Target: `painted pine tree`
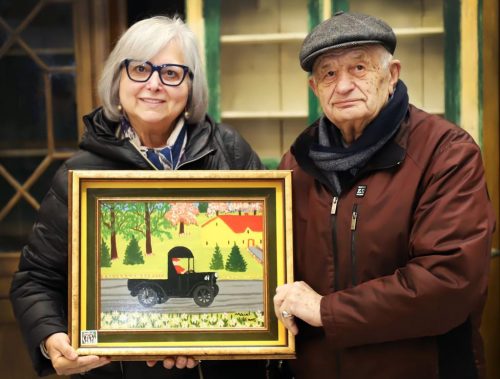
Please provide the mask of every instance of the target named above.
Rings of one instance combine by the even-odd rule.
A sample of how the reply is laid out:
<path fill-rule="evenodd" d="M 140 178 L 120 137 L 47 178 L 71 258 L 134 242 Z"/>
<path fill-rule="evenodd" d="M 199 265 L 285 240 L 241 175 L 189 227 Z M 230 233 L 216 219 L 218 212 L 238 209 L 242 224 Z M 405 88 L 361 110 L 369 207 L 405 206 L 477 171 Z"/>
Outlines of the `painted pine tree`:
<path fill-rule="evenodd" d="M 142 252 L 140 249 L 138 242 L 134 236 L 132 236 L 132 238 L 129 243 L 126 249 L 124 258 L 123 263 L 127 265 L 144 264 L 144 260 Z"/>
<path fill-rule="evenodd" d="M 100 263 L 101 267 L 111 267 L 112 263 L 110 252 L 108 247 L 106 243 L 101 238 L 101 261 Z"/>
<path fill-rule="evenodd" d="M 235 244 L 234 244 L 231 250 L 231 252 L 226 262 L 225 268 L 227 271 L 240 272 L 245 272 L 247 267 L 247 264 L 241 254 L 239 247 Z"/>
<path fill-rule="evenodd" d="M 211 260 L 210 267 L 210 269 L 215 270 L 219 270 L 224 269 L 224 266 L 223 257 L 220 250 L 220 248 L 217 243 Z"/>

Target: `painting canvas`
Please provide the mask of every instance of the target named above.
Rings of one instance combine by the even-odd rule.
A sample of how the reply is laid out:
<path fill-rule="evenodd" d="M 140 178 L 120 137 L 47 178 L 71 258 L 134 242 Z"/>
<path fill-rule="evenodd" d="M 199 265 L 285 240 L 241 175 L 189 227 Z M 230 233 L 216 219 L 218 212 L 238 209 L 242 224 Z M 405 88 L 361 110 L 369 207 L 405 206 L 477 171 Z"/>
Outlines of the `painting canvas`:
<path fill-rule="evenodd" d="M 71 343 L 80 354 L 108 355 L 118 359 L 147 359 L 169 355 L 185 354 L 205 359 L 236 358 L 289 358 L 294 356 L 294 339 L 274 315 L 272 300 L 276 286 L 293 280 L 290 175 L 290 171 L 198 171 L 162 172 L 124 171 L 71 171 L 70 176 L 71 199 L 70 204 L 71 236 L 70 252 L 71 270 Z"/>

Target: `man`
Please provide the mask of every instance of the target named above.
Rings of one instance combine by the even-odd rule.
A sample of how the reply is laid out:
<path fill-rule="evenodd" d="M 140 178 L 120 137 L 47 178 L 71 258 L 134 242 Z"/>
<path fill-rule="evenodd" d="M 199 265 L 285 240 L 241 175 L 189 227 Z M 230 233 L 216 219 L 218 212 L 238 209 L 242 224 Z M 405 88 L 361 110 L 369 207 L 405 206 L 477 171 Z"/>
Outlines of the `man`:
<path fill-rule="evenodd" d="M 486 295 L 491 239 L 494 228 L 494 216 L 488 197 L 479 147 L 465 131 L 437 116 L 429 114 L 410 105 L 405 84 L 399 79 L 401 64 L 392 57 L 396 46 L 396 36 L 388 24 L 371 16 L 340 12 L 314 29 L 305 39 L 300 54 L 301 67 L 310 73 L 309 83 L 325 113 L 301 134 L 283 158 L 280 167 L 293 170 L 294 260 L 296 282 L 278 287 L 274 300 L 276 314 L 297 337 L 297 359 L 289 362 L 295 378 L 403 379 L 485 378 L 484 361 L 479 326 Z"/>

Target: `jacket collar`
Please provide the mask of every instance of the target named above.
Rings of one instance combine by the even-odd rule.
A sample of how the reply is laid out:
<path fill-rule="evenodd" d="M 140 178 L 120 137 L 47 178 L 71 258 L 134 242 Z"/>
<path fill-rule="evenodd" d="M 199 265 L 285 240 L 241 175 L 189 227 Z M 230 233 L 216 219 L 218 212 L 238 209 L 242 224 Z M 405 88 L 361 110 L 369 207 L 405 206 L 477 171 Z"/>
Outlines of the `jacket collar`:
<path fill-rule="evenodd" d="M 398 131 L 394 137 L 373 156 L 366 166 L 361 169 L 356 177 L 359 177 L 373 171 L 389 169 L 397 167 L 405 160 L 408 139 L 409 127 L 409 111 L 408 111 Z M 309 156 L 309 151 L 312 145 L 318 141 L 318 132 L 319 120 L 317 120 L 307 128 L 296 140 L 291 148 L 291 152 L 294 156 L 298 164 L 303 170 L 323 184 L 333 192 L 326 178 L 323 174 L 314 164 L 312 160 Z"/>
<path fill-rule="evenodd" d="M 117 137 L 117 131 L 119 127 L 119 123 L 107 119 L 104 114 L 102 108 L 98 108 L 83 118 L 86 128 L 79 147 L 81 148 L 114 160 L 130 163 L 141 169 L 151 169 L 150 165 L 128 139 L 121 139 Z M 215 126 L 214 121 L 207 115 L 205 119 L 197 124 L 187 124 L 187 143 L 182 160 L 179 165 L 197 160 L 208 154 L 216 148 L 212 143 Z"/>

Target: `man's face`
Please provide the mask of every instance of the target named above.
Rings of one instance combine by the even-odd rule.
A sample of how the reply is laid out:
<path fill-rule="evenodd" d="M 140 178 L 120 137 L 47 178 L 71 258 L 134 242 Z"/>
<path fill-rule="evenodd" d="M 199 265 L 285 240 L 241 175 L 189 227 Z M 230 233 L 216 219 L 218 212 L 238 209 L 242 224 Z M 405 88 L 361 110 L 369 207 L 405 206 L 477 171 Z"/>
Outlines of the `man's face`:
<path fill-rule="evenodd" d="M 376 117 L 392 93 L 399 76 L 400 62 L 395 60 L 388 61 L 390 56 L 387 56 L 383 47 L 378 45 L 367 45 L 337 51 L 320 56 L 315 63 L 310 81 L 311 87 L 318 98 L 325 114 L 333 123 L 343 131 L 349 128 L 358 131 L 356 139 L 364 128 L 368 124 Z"/>

